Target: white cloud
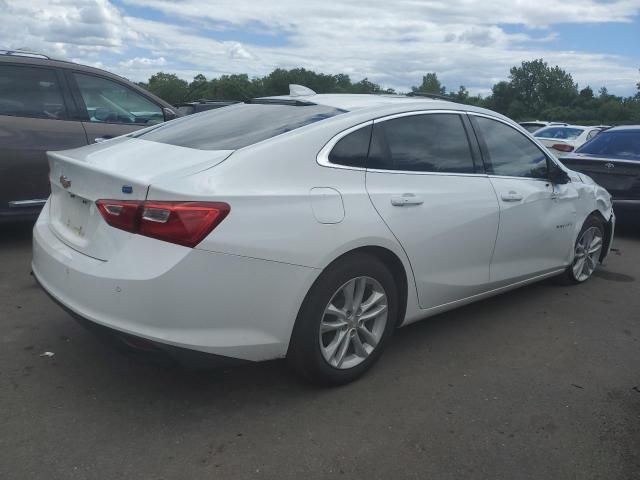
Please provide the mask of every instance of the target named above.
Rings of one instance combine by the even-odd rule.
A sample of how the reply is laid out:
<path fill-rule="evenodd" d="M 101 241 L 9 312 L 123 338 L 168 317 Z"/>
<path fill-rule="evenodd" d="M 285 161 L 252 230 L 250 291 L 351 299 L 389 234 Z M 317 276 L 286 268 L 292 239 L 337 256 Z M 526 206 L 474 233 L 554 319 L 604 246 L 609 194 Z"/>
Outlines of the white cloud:
<path fill-rule="evenodd" d="M 507 77 L 509 68 L 525 60 L 543 58 L 568 70 L 581 85 L 606 86 L 613 92 L 628 94 L 636 89 L 638 61 L 620 56 L 551 50 L 547 45 L 558 37 L 553 30 L 554 23 L 631 22 L 640 12 L 639 0 L 613 0 L 605 3 L 597 0 L 484 0 L 433 0 L 428 2 L 415 0 L 358 0 L 344 1 L 312 0 L 280 0 L 266 5 L 247 0 L 221 0 L 206 2 L 199 0 L 125 0 L 127 5 L 151 8 L 169 20 L 151 20 L 129 15 L 106 0 L 29 0 L 0 0 L 0 15 L 10 19 L 0 31 L 0 46 L 28 47 L 91 64 L 100 64 L 120 74 L 136 80 L 145 80 L 160 69 L 176 73 L 187 79 L 200 72 L 209 77 L 227 73 L 265 74 L 277 67 L 290 68 L 299 66 L 328 73 L 348 73 L 356 80 L 366 77 L 385 86 L 405 90 L 417 83 L 426 72 L 435 71 L 451 90 L 463 83 L 473 93 L 487 93 L 492 84 Z M 287 39 L 282 46 L 243 41 L 242 33 L 235 41 L 215 41 L 216 31 L 241 32 Z M 528 29 L 520 33 L 508 33 L 502 24 L 526 25 Z"/>
<path fill-rule="evenodd" d="M 136 57 L 131 59 L 124 61 L 119 62 L 119 66 L 124 68 L 131 69 L 144 69 L 161 67 L 166 65 L 167 63 L 164 57 L 152 58 L 140 57 Z"/>

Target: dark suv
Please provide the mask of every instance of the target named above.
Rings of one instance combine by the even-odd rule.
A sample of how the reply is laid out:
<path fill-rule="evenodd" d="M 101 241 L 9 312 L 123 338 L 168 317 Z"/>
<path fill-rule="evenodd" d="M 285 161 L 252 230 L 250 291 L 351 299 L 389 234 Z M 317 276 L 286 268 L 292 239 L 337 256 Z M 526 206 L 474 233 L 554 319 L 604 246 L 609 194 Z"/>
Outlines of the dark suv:
<path fill-rule="evenodd" d="M 51 59 L 43 55 L 26 52 L 0 50 L 0 221 L 35 218 L 49 195 L 48 163 L 44 152 L 74 148 L 104 140 L 181 116 L 176 109 L 159 98 L 121 77 L 102 70 L 70 62 Z"/>
<path fill-rule="evenodd" d="M 196 101 L 180 103 L 175 105 L 179 112 L 184 115 L 189 115 L 223 107 L 230 105 L 241 102 L 229 100 L 214 100 L 202 99 Z"/>

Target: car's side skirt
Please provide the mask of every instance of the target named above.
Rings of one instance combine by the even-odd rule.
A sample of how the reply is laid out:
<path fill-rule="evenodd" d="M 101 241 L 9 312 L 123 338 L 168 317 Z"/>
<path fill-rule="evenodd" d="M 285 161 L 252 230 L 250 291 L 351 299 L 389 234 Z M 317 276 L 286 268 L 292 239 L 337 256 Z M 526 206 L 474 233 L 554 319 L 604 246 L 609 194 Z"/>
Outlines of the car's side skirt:
<path fill-rule="evenodd" d="M 405 320 L 400 326 L 404 326 L 440 313 L 447 311 L 478 301 L 530 284 L 558 275 L 565 271 L 565 267 L 532 277 L 482 293 L 444 304 L 426 309 L 422 309 L 415 313 L 415 315 L 407 316 Z"/>

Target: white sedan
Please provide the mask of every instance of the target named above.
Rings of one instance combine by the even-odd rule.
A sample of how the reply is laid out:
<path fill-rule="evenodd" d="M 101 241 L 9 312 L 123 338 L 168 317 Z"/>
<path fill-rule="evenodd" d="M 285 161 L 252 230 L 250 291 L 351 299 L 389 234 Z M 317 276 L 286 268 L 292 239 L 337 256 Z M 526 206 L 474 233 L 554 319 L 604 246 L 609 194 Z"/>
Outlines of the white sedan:
<path fill-rule="evenodd" d="M 557 157 L 561 157 L 567 155 L 600 133 L 604 127 L 588 127 L 572 125 L 563 125 L 561 126 L 553 125 L 534 131 L 533 136 L 544 145 L 552 150 Z"/>
<path fill-rule="evenodd" d="M 572 284 L 586 281 L 609 251 L 615 225 L 609 194 L 585 176 L 565 168 L 537 141 L 511 120 L 491 111 L 445 101 L 398 96 L 318 94 L 299 89 L 303 94 L 255 100 L 187 117 L 98 144 L 74 150 L 49 153 L 52 194 L 34 229 L 33 275 L 51 297 L 77 317 L 132 347 L 192 359 L 204 353 L 209 359 L 256 361 L 286 357 L 296 370 L 316 382 L 339 385 L 357 378 L 378 359 L 396 327 L 554 275 Z"/>

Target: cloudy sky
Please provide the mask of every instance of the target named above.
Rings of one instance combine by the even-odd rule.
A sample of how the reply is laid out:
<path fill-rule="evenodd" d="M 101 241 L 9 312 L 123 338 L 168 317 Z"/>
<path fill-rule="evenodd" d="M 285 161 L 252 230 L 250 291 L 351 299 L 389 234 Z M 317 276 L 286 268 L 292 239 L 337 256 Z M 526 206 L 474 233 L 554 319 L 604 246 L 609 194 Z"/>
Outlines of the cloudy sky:
<path fill-rule="evenodd" d="M 635 92 L 635 85 L 640 79 L 640 0 L 391 0 L 273 0 L 0 0 L 0 48 L 27 48 L 110 70 L 136 81 L 144 80 L 157 71 L 174 72 L 189 81 L 198 72 L 209 77 L 232 73 L 265 74 L 277 67 L 290 68 L 299 66 L 325 73 L 349 73 L 355 81 L 365 77 L 382 85 L 406 91 L 427 72 L 435 71 L 449 90 L 463 84 L 473 93 L 487 94 L 493 83 L 507 78 L 509 68 L 523 61 L 541 57 L 568 70 L 580 85 L 605 86 L 613 93 L 626 96 Z"/>

